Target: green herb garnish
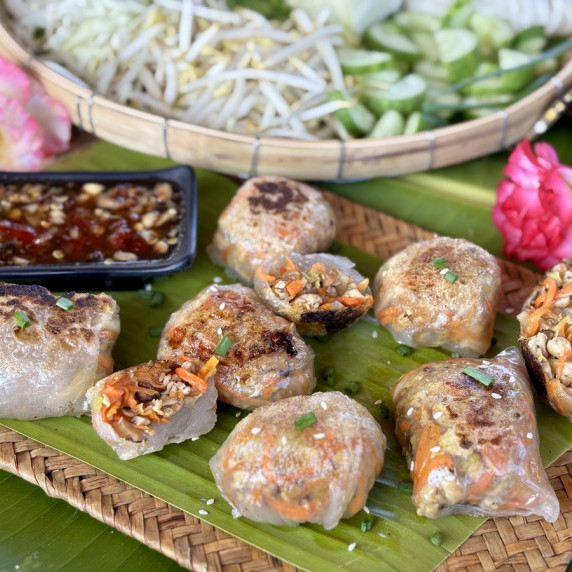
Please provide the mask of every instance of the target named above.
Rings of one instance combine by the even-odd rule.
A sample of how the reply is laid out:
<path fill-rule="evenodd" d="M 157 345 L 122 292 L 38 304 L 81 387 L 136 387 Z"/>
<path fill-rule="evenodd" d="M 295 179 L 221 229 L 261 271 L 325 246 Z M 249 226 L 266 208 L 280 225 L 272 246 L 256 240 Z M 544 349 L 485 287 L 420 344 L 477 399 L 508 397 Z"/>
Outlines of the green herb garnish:
<path fill-rule="evenodd" d="M 366 516 L 361 523 L 361 530 L 362 532 L 366 532 L 371 530 L 373 525 L 373 520 L 371 516 Z"/>
<path fill-rule="evenodd" d="M 151 307 L 156 308 L 161 307 L 164 302 L 165 297 L 163 293 L 162 292 L 154 291 L 150 299 L 150 303 Z"/>
<path fill-rule="evenodd" d="M 480 382 L 488 387 L 495 382 L 494 378 L 483 372 L 475 368 L 471 367 L 468 367 L 464 369 L 463 368 L 462 373 Z"/>
<path fill-rule="evenodd" d="M 75 305 L 75 303 L 67 298 L 62 296 L 62 297 L 58 298 L 56 302 L 56 305 L 62 309 L 66 311 L 68 311 L 72 309 Z"/>
<path fill-rule="evenodd" d="M 139 298 L 144 299 L 148 299 L 149 301 L 152 297 L 154 293 L 152 289 L 140 289 L 139 288 L 138 293 Z"/>
<path fill-rule="evenodd" d="M 390 411 L 388 407 L 384 404 L 381 404 L 379 407 L 379 414 L 382 419 L 387 419 L 389 416 Z"/>
<path fill-rule="evenodd" d="M 294 422 L 297 430 L 301 430 L 310 426 L 314 425 L 318 421 L 315 414 L 312 412 L 308 412 L 295 420 Z"/>
<path fill-rule="evenodd" d="M 407 356 L 411 354 L 412 352 L 411 348 L 405 345 L 401 344 L 395 348 L 396 353 L 397 353 L 402 356 Z"/>
<path fill-rule="evenodd" d="M 29 318 L 25 312 L 23 311 L 16 311 L 14 315 L 14 318 L 20 328 L 25 329 L 31 326 L 31 322 Z"/>
<path fill-rule="evenodd" d="M 412 494 L 413 490 L 413 482 L 411 481 L 399 481 L 398 486 L 397 485 L 398 492 L 406 494 Z"/>
<path fill-rule="evenodd" d="M 227 353 L 233 342 L 228 336 L 224 335 L 219 342 L 215 348 L 214 353 L 220 356 L 224 357 Z"/>
<path fill-rule="evenodd" d="M 446 268 L 446 261 L 444 257 L 433 258 L 433 267 L 437 268 L 442 269 Z"/>
<path fill-rule="evenodd" d="M 326 366 L 322 371 L 322 379 L 327 383 L 325 384 L 329 387 L 333 387 L 335 384 L 335 367 L 333 366 Z"/>
<path fill-rule="evenodd" d="M 154 338 L 156 337 L 160 337 L 162 333 L 163 329 L 163 326 L 157 326 L 153 327 L 149 327 L 148 332 L 149 336 Z"/>
<path fill-rule="evenodd" d="M 453 283 L 457 280 L 458 276 L 457 274 L 449 270 L 444 274 L 445 281 L 446 280 L 451 283 Z"/>
<path fill-rule="evenodd" d="M 436 546 L 440 546 L 441 545 L 443 540 L 442 535 L 439 531 L 437 531 L 431 536 L 429 540 L 432 544 Z"/>
<path fill-rule="evenodd" d="M 351 396 L 355 395 L 359 392 L 360 388 L 360 384 L 356 381 L 353 381 L 349 383 L 349 384 L 345 386 L 343 390 L 346 395 Z"/>

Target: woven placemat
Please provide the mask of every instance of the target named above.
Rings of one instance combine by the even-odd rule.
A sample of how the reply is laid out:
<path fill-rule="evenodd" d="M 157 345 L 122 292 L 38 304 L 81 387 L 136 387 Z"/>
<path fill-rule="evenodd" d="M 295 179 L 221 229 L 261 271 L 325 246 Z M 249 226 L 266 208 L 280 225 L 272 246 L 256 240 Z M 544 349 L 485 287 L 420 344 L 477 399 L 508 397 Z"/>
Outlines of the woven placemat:
<path fill-rule="evenodd" d="M 0 425 L 0 468 L 17 475 L 42 488 L 49 496 L 65 500 L 74 507 L 134 538 L 171 558 L 183 567 L 197 571 L 254 572 L 260 571 L 293 572 L 295 568 L 221 531 L 210 525 L 80 461 L 30 439 Z M 572 558 L 572 449 L 548 468 L 549 477 L 560 501 L 561 512 L 557 521 L 551 524 L 537 517 L 492 518 L 486 522 L 438 568 L 436 572 L 455 571 L 535 571 L 547 570 L 564 571 Z M 340 225 L 338 236 L 340 240 L 381 258 L 387 258 L 413 241 L 432 237 L 433 233 L 325 191 L 336 212 Z M 515 313 L 539 278 L 535 273 L 525 268 L 501 261 L 504 290 L 500 310 L 506 313 Z"/>

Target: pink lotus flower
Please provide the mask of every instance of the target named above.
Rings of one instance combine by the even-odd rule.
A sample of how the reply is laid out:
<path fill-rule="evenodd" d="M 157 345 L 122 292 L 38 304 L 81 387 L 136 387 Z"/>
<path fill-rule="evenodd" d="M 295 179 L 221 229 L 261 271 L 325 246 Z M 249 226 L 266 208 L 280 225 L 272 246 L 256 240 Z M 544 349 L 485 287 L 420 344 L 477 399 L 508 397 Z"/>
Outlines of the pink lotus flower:
<path fill-rule="evenodd" d="M 504 255 L 520 260 L 532 260 L 541 270 L 547 270 L 565 258 L 572 258 L 572 168 L 561 164 L 553 147 L 546 143 L 535 143 L 533 152 L 529 140 L 522 140 L 511 154 L 504 171 L 508 178 L 500 182 L 496 191 L 496 201 L 492 215 L 494 224 L 500 231 L 504 239 Z"/>
<path fill-rule="evenodd" d="M 40 168 L 42 159 L 64 151 L 68 148 L 71 134 L 71 122 L 66 109 L 61 103 L 48 96 L 41 85 L 15 64 L 0 57 L 0 170 L 15 171 L 36 170 Z"/>

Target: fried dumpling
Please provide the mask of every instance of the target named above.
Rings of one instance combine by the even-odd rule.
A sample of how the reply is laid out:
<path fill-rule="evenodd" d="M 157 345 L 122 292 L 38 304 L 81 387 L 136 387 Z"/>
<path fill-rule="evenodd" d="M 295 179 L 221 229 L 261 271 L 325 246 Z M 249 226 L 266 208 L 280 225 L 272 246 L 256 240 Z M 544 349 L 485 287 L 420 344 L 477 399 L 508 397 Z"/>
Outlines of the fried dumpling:
<path fill-rule="evenodd" d="M 257 267 L 254 279 L 254 289 L 268 307 L 278 314 L 292 321 L 302 335 L 324 335 L 336 332 L 350 326 L 369 310 L 373 302 L 368 278 L 361 275 L 354 267 L 354 263 L 345 257 L 323 253 L 302 255 L 294 253 L 288 256 L 282 255 L 266 260 Z"/>
<path fill-rule="evenodd" d="M 327 529 L 335 528 L 340 519 L 352 516 L 364 507 L 368 494 L 383 466 L 386 443 L 386 438 L 378 424 L 366 408 L 354 400 L 336 391 L 288 398 L 277 403 L 259 408 L 239 422 L 211 460 L 210 466 L 217 485 L 226 499 L 240 515 L 255 521 L 279 525 L 294 526 L 304 522 L 320 523 Z"/>
<path fill-rule="evenodd" d="M 559 516 L 559 503 L 541 462 L 533 396 L 522 357 L 514 346 L 490 359 L 459 358 L 426 364 L 402 376 L 392 388 L 396 422 L 396 437 L 404 452 L 413 480 L 412 500 L 419 515 L 433 518 L 455 513 L 491 516 L 539 515 L 552 523 Z"/>
<path fill-rule="evenodd" d="M 219 217 L 217 229 L 207 251 L 214 263 L 226 267 L 229 274 L 247 283 L 252 283 L 256 266 L 265 259 L 279 254 L 320 252 L 328 249 L 335 237 L 336 227 L 333 209 L 321 192 L 303 183 L 281 177 L 268 176 L 250 179 L 239 188 L 231 201 Z"/>
<path fill-rule="evenodd" d="M 313 365 L 314 353 L 299 334 L 293 324 L 285 319 L 272 313 L 260 300 L 253 289 L 238 284 L 232 285 L 213 285 L 204 289 L 172 314 L 164 328 L 159 345 L 158 356 L 161 360 L 184 356 L 205 361 L 215 352 L 220 362 L 213 377 L 220 400 L 242 408 L 249 409 L 270 403 L 293 395 L 308 394 L 314 389 L 316 382 Z M 218 346 L 229 343 L 224 350 Z"/>
<path fill-rule="evenodd" d="M 158 360 L 126 368 L 98 381 L 88 394 L 91 402 L 92 424 L 99 436 L 111 446 L 122 460 L 161 450 L 168 443 L 178 443 L 206 433 L 214 427 L 216 420 L 216 390 L 211 380 L 218 360 L 214 356 L 202 366 L 197 360 L 176 362 Z"/>
<path fill-rule="evenodd" d="M 119 333 L 119 309 L 116 301 L 104 293 L 96 295 L 71 292 L 60 298 L 42 286 L 0 283 L 0 417 L 24 419 L 34 419 L 66 415 L 81 415 L 89 410 L 85 392 L 98 380 L 111 373 L 113 369 L 112 347 Z"/>
<path fill-rule="evenodd" d="M 439 237 L 431 240 L 414 243 L 389 259 L 381 266 L 374 279 L 374 311 L 379 322 L 388 329 L 397 342 L 414 347 L 442 347 L 463 357 L 477 357 L 485 354 L 491 343 L 498 302 L 501 292 L 501 271 L 496 259 L 482 248 L 463 239 Z"/>

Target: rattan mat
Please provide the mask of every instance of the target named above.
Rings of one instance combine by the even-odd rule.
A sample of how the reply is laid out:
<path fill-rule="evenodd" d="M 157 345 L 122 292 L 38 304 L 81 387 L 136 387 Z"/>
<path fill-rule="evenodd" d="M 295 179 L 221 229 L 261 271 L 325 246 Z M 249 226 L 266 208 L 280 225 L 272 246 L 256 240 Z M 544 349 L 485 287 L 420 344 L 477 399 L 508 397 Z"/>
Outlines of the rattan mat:
<path fill-rule="evenodd" d="M 0 468 L 15 474 L 42 488 L 49 496 L 60 499 L 173 559 L 183 567 L 197 571 L 253 572 L 265 570 L 294 571 L 293 567 L 221 531 L 210 525 L 80 461 L 25 437 L 0 425 Z M 490 518 L 438 568 L 438 572 L 452 571 L 511 570 L 517 571 L 564 570 L 572 558 L 572 449 L 548 468 L 549 477 L 560 501 L 561 512 L 557 521 L 551 524 L 537 517 Z M 340 220 L 339 240 L 382 258 L 387 258 L 411 242 L 432 236 L 430 232 L 333 194 L 326 192 Z M 511 314 L 519 307 L 538 278 L 532 271 L 502 261 L 504 294 L 500 310 Z"/>

